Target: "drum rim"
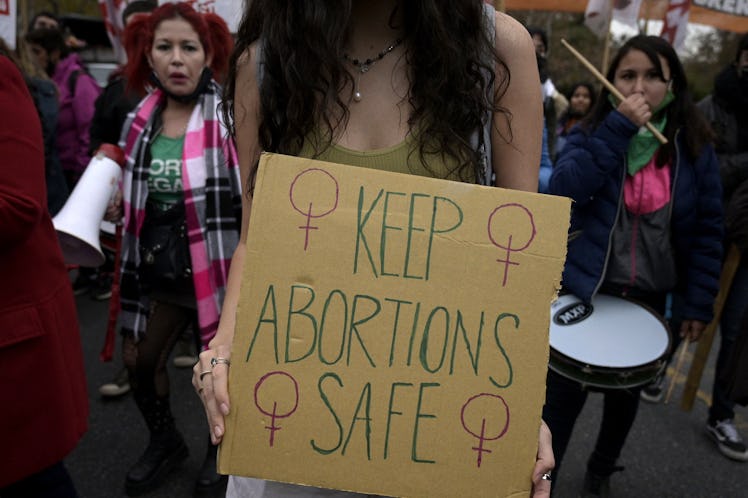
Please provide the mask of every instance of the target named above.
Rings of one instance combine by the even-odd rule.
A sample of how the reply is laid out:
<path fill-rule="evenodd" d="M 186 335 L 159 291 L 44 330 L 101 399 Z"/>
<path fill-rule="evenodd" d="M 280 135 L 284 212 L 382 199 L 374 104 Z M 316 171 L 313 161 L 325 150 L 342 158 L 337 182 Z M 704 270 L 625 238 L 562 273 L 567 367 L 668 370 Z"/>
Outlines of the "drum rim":
<path fill-rule="evenodd" d="M 605 383 L 598 381 L 594 378 L 581 378 L 581 376 L 573 376 L 553 365 L 549 364 L 549 369 L 568 380 L 575 382 L 584 387 L 589 387 L 612 390 L 621 389 L 631 389 L 645 386 L 653 381 L 662 370 L 666 367 L 666 362 L 658 368 L 651 370 L 652 374 L 645 376 L 638 376 L 636 381 L 621 383 Z M 576 369 L 577 373 L 582 370 Z M 613 378 L 610 374 L 608 378 Z"/>
<path fill-rule="evenodd" d="M 563 377 L 585 386 L 607 389 L 628 389 L 643 386 L 652 382 L 667 365 L 666 356 L 649 363 L 632 368 L 617 368 L 587 365 L 556 352 L 552 351 L 548 363 L 548 368 Z M 599 377 L 617 380 L 625 378 L 627 382 L 602 382 Z M 562 360 L 568 358 L 568 363 Z M 586 373 L 585 368 L 591 371 Z M 569 367 L 565 369 L 561 367 Z"/>
<path fill-rule="evenodd" d="M 564 364 L 571 364 L 582 368 L 586 368 L 603 373 L 637 372 L 649 370 L 661 363 L 667 358 L 667 354 L 647 363 L 630 367 L 608 367 L 601 365 L 586 363 L 580 361 L 563 354 L 552 348 L 551 347 L 549 354 L 549 365 L 551 362 L 551 358 L 556 357 L 561 359 Z"/>

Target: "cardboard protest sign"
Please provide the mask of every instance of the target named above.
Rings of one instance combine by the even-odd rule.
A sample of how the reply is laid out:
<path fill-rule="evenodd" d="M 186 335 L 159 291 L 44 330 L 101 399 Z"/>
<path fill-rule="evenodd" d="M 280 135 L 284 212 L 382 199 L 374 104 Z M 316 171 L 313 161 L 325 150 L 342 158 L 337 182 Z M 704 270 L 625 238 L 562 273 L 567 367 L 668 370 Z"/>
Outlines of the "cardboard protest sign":
<path fill-rule="evenodd" d="M 280 155 L 262 155 L 253 201 L 229 381 L 232 407 L 219 457 L 220 472 L 332 488 L 393 496 L 430 497 L 527 495 L 536 452 L 548 357 L 549 305 L 557 290 L 565 257 L 570 203 L 569 199 L 346 166 Z"/>

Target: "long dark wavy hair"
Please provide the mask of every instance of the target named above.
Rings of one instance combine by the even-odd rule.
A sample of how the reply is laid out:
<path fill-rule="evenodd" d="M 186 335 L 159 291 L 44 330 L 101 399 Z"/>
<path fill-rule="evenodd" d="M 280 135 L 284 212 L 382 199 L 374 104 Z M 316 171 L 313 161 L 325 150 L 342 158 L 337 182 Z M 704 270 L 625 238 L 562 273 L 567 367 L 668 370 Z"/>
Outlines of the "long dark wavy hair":
<path fill-rule="evenodd" d="M 696 107 L 691 96 L 683 67 L 673 47 L 661 37 L 650 35 L 638 35 L 625 42 L 612 61 L 606 75 L 607 79 L 612 82 L 622 58 L 632 50 L 638 50 L 644 53 L 652 63 L 662 80 L 666 82 L 659 55 L 665 59 L 670 69 L 671 87 L 675 99 L 666 107 L 667 121 L 663 134 L 668 139 L 668 143 L 660 148 L 655 164 L 660 167 L 671 162 L 675 157 L 675 137 L 678 130 L 683 134 L 687 154 L 691 160 L 695 160 L 704 148 L 713 138 L 713 134 L 708 124 Z M 595 107 L 586 122 L 588 129 L 596 129 L 613 108 L 609 98 L 609 91 L 603 86 Z"/>
<path fill-rule="evenodd" d="M 323 131 L 324 143 L 317 147 L 317 155 L 330 145 L 336 132 L 346 127 L 349 113 L 344 87 L 353 88 L 353 78 L 346 68 L 343 57 L 353 0 L 249 0 L 239 27 L 224 94 L 224 119 L 234 136 L 234 97 L 238 61 L 253 42 L 260 40 L 264 65 L 260 87 L 261 115 L 259 137 L 262 150 L 293 155 L 298 153 L 308 135 L 316 129 Z M 403 44 L 406 48 L 404 57 L 409 69 L 410 89 L 405 99 L 414 109 L 408 121 L 411 132 L 415 134 L 421 155 L 440 153 L 455 159 L 458 165 L 454 172 L 462 181 L 473 177 L 480 159 L 470 142 L 471 135 L 482 128 L 485 119 L 493 111 L 495 119 L 512 120 L 509 110 L 494 104 L 506 91 L 510 77 L 508 67 L 496 54 L 494 40 L 486 34 L 482 0 L 407 0 L 399 3 L 405 35 Z M 502 138 L 511 143 L 511 135 Z"/>

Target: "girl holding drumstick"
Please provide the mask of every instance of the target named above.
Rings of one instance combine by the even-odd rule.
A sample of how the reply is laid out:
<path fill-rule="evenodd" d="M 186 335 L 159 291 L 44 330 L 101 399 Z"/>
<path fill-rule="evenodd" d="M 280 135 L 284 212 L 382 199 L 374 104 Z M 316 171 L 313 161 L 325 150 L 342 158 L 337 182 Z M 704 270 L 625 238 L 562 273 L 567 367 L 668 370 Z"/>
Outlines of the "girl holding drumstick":
<path fill-rule="evenodd" d="M 685 298 L 684 320 L 675 332 L 694 342 L 712 318 L 712 307 L 720 275 L 722 228 L 721 188 L 716 156 L 710 144 L 711 132 L 691 101 L 683 68 L 673 48 L 660 37 L 639 35 L 626 42 L 611 63 L 607 77 L 624 99 L 615 99 L 607 87 L 602 90 L 592 114 L 570 134 L 551 176 L 550 193 L 574 198 L 566 266 L 563 275 L 563 288 L 588 303 L 599 292 L 644 302 L 659 313 L 664 313 L 666 293 L 677 289 Z M 617 461 L 636 416 L 641 388 L 604 390 L 604 414 L 596 446 L 589 460 L 582 496 L 607 496 L 610 474 L 619 469 Z M 549 370 L 544 418 L 553 432 L 553 449 L 558 462 L 563 458 L 576 419 L 589 393 L 583 385 Z M 651 133 L 652 126 L 667 138 L 664 145 Z"/>

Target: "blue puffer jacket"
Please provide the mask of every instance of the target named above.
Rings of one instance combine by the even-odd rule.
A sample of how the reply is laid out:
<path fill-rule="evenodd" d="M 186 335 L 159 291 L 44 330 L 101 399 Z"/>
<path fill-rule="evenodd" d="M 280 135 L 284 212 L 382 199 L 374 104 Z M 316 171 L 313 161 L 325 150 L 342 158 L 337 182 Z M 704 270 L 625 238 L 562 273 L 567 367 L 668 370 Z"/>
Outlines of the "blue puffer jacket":
<path fill-rule="evenodd" d="M 563 275 L 563 287 L 588 303 L 601 286 L 606 272 L 612 231 L 623 201 L 626 153 L 630 139 L 637 131 L 637 127 L 622 114 L 614 109 L 591 134 L 578 127 L 573 130 L 553 170 L 549 188 L 551 194 L 571 197 L 574 201 L 565 269 Z M 711 146 L 705 147 L 696 162 L 689 160 L 681 139 L 676 136 L 676 161 L 671 170 L 672 179 L 671 214 L 672 244 L 674 249 L 679 280 L 678 289 L 685 299 L 684 318 L 710 322 L 713 315 L 713 303 L 718 289 L 721 266 L 723 229 L 720 178 L 716 156 Z"/>

